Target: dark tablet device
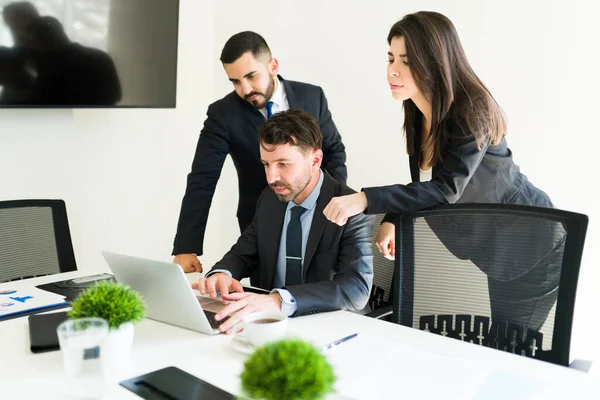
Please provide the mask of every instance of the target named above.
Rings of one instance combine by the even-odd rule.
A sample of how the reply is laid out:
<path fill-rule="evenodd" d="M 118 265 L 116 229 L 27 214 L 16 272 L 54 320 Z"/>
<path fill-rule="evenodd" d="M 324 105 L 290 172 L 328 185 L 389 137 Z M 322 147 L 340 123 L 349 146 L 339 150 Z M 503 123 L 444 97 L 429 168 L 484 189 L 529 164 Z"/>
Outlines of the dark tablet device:
<path fill-rule="evenodd" d="M 234 400 L 236 397 L 229 393 L 180 369 L 176 367 L 171 366 L 121 382 L 119 384 L 146 400 L 162 400 L 166 399 L 177 400 L 197 399 L 198 400 Z"/>

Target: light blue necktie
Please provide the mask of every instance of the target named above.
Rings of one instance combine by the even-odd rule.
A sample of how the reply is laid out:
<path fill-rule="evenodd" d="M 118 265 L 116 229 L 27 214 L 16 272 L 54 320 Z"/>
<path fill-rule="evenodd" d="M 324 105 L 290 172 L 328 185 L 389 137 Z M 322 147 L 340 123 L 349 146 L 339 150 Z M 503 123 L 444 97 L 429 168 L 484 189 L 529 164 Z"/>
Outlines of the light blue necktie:
<path fill-rule="evenodd" d="M 273 115 L 272 110 L 273 102 L 271 101 L 270 100 L 267 104 L 266 109 L 267 107 L 267 117 L 268 119 L 272 117 Z"/>

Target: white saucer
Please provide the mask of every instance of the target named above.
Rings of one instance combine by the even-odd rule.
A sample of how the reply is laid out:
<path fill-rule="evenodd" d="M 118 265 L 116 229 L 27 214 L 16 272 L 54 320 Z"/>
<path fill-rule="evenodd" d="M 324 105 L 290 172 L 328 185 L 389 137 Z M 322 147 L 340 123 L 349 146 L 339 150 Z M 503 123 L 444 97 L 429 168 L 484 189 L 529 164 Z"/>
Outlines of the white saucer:
<path fill-rule="evenodd" d="M 249 342 L 243 334 L 236 334 L 231 340 L 231 347 L 238 352 L 246 354 L 251 354 L 255 351 L 256 347 Z"/>

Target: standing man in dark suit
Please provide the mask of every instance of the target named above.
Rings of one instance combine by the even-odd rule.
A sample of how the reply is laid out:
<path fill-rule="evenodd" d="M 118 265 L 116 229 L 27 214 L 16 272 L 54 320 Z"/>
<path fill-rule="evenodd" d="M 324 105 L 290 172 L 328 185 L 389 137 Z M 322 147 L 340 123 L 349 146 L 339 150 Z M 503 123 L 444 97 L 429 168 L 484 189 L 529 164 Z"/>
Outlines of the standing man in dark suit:
<path fill-rule="evenodd" d="M 257 134 L 258 127 L 273 114 L 292 108 L 302 109 L 310 114 L 317 120 L 323 134 L 323 167 L 334 178 L 345 183 L 347 177 L 345 148 L 331 115 L 323 90 L 319 87 L 303 83 L 285 80 L 278 73 L 278 61 L 273 57 L 263 37 L 253 32 L 241 32 L 231 37 L 224 46 L 220 59 L 227 75 L 235 88 L 233 92 L 209 106 L 204 126 L 201 132 L 183 200 L 173 249 L 174 261 L 182 266 L 185 272 L 202 271 L 202 266 L 197 257 L 203 253 L 204 236 L 210 207 L 214 193 L 226 156 L 231 155 L 238 174 L 239 200 L 237 214 L 239 225 L 242 232 L 248 227 L 254 214 L 258 198 L 267 184 L 260 158 Z"/>
<path fill-rule="evenodd" d="M 218 291 L 225 302 L 233 301 L 216 315 L 217 321 L 229 316 L 218 328 L 223 332 L 232 333 L 245 315 L 257 311 L 282 311 L 291 317 L 336 310 L 361 310 L 367 303 L 372 284 L 373 264 L 371 241 L 372 217 L 362 214 L 351 217 L 343 227 L 327 221 L 322 211 L 333 197 L 355 192 L 322 170 L 322 135 L 317 122 L 310 114 L 298 109 L 289 109 L 266 121 L 259 131 L 260 156 L 269 186 L 262 191 L 253 220 L 232 248 L 194 288 L 215 298 Z M 258 276 L 257 286 L 271 291 L 270 295 L 244 292 L 239 280 L 254 275 Z"/>

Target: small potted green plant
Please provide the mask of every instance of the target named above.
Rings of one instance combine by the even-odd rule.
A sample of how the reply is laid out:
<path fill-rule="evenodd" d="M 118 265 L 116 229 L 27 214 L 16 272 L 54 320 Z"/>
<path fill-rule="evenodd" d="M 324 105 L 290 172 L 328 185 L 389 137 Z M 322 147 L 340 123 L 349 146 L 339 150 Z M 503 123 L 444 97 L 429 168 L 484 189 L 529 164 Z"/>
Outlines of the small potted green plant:
<path fill-rule="evenodd" d="M 333 369 L 323 354 L 310 343 L 297 339 L 284 339 L 261 346 L 246 360 L 241 377 L 241 385 L 243 394 L 245 398 L 265 400 L 315 400 L 322 399 L 333 390 L 333 385 L 336 379 Z"/>
<path fill-rule="evenodd" d="M 68 313 L 68 319 L 75 319 L 93 317 L 101 318 L 107 321 L 110 329 L 104 345 L 104 356 L 115 359 L 112 364 L 124 369 L 128 362 L 134 335 L 134 324 L 143 319 L 146 312 L 146 306 L 140 295 L 128 286 L 115 282 L 103 281 L 87 289 L 74 299 L 71 305 L 72 309 Z M 119 373 L 122 369 L 115 369 L 115 374 Z"/>

